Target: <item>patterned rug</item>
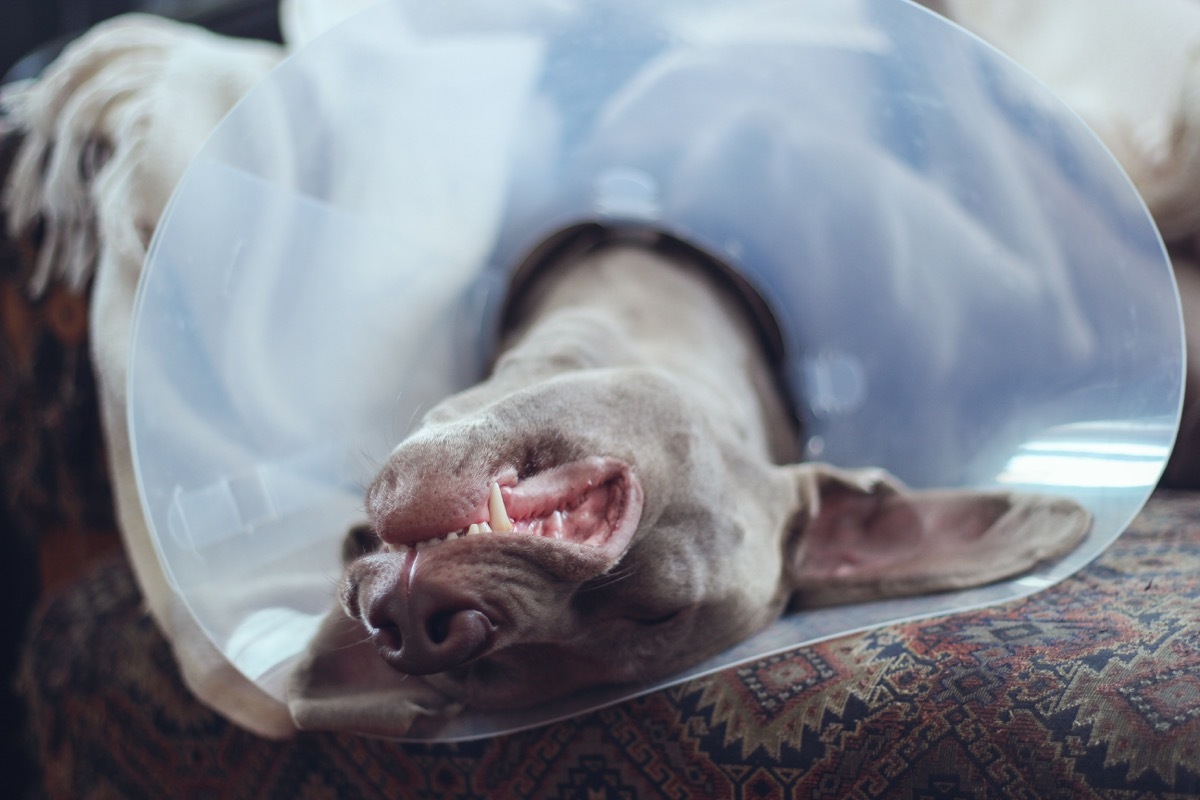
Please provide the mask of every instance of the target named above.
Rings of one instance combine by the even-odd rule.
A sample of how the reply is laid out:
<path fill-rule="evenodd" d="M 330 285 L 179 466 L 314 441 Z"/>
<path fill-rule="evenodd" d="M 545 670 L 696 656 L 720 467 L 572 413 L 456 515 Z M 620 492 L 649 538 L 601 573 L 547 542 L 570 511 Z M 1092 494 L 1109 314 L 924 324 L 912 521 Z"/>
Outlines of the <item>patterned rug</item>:
<path fill-rule="evenodd" d="M 264 741 L 233 727 L 189 699 L 178 679 L 167 646 L 143 612 L 127 565 L 114 561 L 42 606 L 26 653 L 21 680 L 33 721 L 30 737 L 45 770 L 46 796 L 53 798 L 375 798 L 379 797 L 622 798 L 959 798 L 1200 797 L 1200 494 L 1160 493 L 1107 553 L 1076 576 L 1025 601 L 970 613 L 888 627 L 793 651 L 539 729 L 488 740 L 451 745 L 410 745 L 349 735 L 302 735 L 289 742 Z"/>

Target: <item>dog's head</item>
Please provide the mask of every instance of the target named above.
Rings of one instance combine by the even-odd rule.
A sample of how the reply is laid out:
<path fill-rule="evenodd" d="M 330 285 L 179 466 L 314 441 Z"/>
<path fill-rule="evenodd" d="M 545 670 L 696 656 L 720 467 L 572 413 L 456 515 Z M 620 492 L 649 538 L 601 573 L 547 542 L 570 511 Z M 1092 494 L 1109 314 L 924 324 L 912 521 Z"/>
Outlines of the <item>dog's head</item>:
<path fill-rule="evenodd" d="M 1009 576 L 1074 545 L 1087 529 L 1087 512 L 1063 501 L 968 493 L 909 493 L 880 471 L 845 472 L 823 465 L 774 464 L 762 427 L 763 409 L 733 414 L 716 375 L 712 392 L 698 392 L 695 380 L 639 362 L 606 316 L 575 312 L 541 317 L 538 341 L 517 346 L 503 355 L 490 379 L 441 403 L 391 455 L 366 494 L 369 526 L 351 549 L 339 613 L 328 620 L 294 686 L 292 708 L 301 727 L 347 727 L 397 733 L 419 709 L 443 709 L 454 703 L 490 710 L 533 705 L 588 686 L 659 679 L 710 656 L 767 626 L 791 603 L 812 605 L 958 588 Z"/>
<path fill-rule="evenodd" d="M 780 540 L 793 490 L 788 474 L 752 457 L 735 432 L 712 430 L 692 399 L 668 374 L 632 367 L 577 371 L 490 399 L 487 384 L 435 413 L 426 428 L 395 451 L 367 494 L 368 513 L 381 547 L 349 564 L 343 595 L 347 613 L 365 623 L 383 659 L 401 673 L 436 675 L 436 685 L 482 709 L 531 704 L 589 685 L 656 678 L 718 651 L 766 624 L 779 613 L 788 595 Z"/>

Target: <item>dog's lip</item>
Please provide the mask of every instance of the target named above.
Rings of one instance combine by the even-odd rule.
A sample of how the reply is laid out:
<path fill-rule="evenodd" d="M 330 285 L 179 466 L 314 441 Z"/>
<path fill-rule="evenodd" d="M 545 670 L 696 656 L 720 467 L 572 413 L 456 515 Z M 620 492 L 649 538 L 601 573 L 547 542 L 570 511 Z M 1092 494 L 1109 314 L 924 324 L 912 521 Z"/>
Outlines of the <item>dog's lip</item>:
<path fill-rule="evenodd" d="M 499 470 L 494 480 L 481 489 L 483 499 L 476 504 L 476 510 L 468 517 L 447 522 L 446 528 L 459 525 L 457 530 L 435 532 L 428 527 L 392 533 L 384 539 L 389 549 L 404 551 L 410 548 L 420 550 L 455 540 L 476 541 L 498 536 L 535 537 L 607 550 L 617 547 L 623 551 L 630 541 L 640 519 L 642 506 L 642 491 L 633 469 L 623 460 L 602 456 L 591 456 L 549 468 L 520 480 L 515 468 Z M 514 529 L 509 532 L 492 531 L 468 535 L 467 528 L 492 520 L 488 500 L 491 483 L 497 483 L 508 516 Z M 561 512 L 559 520 L 553 520 L 556 511 Z"/>

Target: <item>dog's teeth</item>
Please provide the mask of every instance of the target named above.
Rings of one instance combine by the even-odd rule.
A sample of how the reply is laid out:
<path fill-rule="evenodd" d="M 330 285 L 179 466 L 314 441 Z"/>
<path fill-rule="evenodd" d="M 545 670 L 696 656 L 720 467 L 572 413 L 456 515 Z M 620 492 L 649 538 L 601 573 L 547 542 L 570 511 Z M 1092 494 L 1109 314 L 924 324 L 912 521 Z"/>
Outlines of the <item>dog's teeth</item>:
<path fill-rule="evenodd" d="M 563 515 L 561 511 L 555 510 L 549 519 L 548 527 L 554 538 L 560 540 L 563 538 Z"/>
<path fill-rule="evenodd" d="M 491 528 L 497 532 L 511 532 L 514 528 L 512 523 L 507 513 L 498 483 L 493 482 L 489 501 L 490 523 Z"/>
<path fill-rule="evenodd" d="M 479 533 L 490 533 L 494 531 L 489 524 L 489 523 L 485 521 L 479 524 Z"/>
<path fill-rule="evenodd" d="M 451 541 L 456 539 L 460 536 L 458 532 L 451 532 L 444 537 L 444 541 Z"/>
<path fill-rule="evenodd" d="M 477 524 L 471 524 L 466 531 L 466 535 L 475 535 L 480 533 L 480 526 Z"/>

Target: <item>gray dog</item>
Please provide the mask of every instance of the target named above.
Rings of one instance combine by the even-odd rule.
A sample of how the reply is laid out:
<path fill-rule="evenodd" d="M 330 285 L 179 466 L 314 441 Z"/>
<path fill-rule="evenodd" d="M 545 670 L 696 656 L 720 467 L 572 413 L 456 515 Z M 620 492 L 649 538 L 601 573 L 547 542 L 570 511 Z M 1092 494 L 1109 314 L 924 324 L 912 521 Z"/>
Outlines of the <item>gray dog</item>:
<path fill-rule="evenodd" d="M 299 725 L 402 732 L 417 714 L 458 708 L 507 709 L 536 704 L 588 686 L 659 679 L 718 652 L 772 623 L 785 609 L 957 589 L 1009 577 L 1075 547 L 1090 526 L 1089 514 L 1069 500 L 971 492 L 910 492 L 881 470 L 842 471 L 822 464 L 794 464 L 797 429 L 773 377 L 756 316 L 707 259 L 669 239 L 649 236 L 635 242 L 597 238 L 569 248 L 516 292 L 504 345 L 490 378 L 432 408 L 417 431 L 394 450 L 366 494 L 369 527 L 352 538 L 340 609 L 329 618 L 292 685 L 290 705 Z"/>
<path fill-rule="evenodd" d="M 539 703 L 584 686 L 654 679 L 693 664 L 756 632 L 789 608 L 952 589 L 998 580 L 1068 551 L 1089 528 L 1088 513 L 1066 500 L 1002 494 L 908 491 L 884 473 L 795 463 L 798 431 L 773 377 L 763 323 L 706 258 L 659 240 L 597 241 L 566 251 L 514 291 L 502 353 L 489 380 L 439 405 L 390 457 L 368 493 L 369 526 L 350 542 L 341 608 L 329 614 L 292 682 L 286 705 L 231 665 L 164 574 L 138 493 L 128 430 L 127 361 L 135 293 L 149 240 L 184 169 L 223 115 L 288 53 L 333 27 L 358 1 L 293 0 L 280 6 L 287 47 L 222 37 L 159 19 L 129 15 L 97 27 L 71 45 L 36 84 L 7 88 L 0 99 L 12 128 L 25 137 L 2 197 L 12 236 L 36 229 L 43 244 L 30 287 L 35 294 L 57 279 L 81 291 L 91 278 L 91 343 L 120 529 L 148 611 L 168 639 L 185 683 L 206 705 L 262 736 L 289 736 L 296 726 L 400 733 L 424 713 L 446 714 L 463 705 L 499 709 Z M 1197 147 L 1194 94 L 1193 8 L 1174 3 L 1110 4 L 1097 16 L 1086 2 L 1010 2 L 1004 10 L 963 2 L 929 3 L 1021 60 L 1079 111 L 1127 168 L 1169 241 L 1190 242 L 1196 233 Z M 1095 23 L 1088 38 L 1056 36 L 1084 17 Z"/>

